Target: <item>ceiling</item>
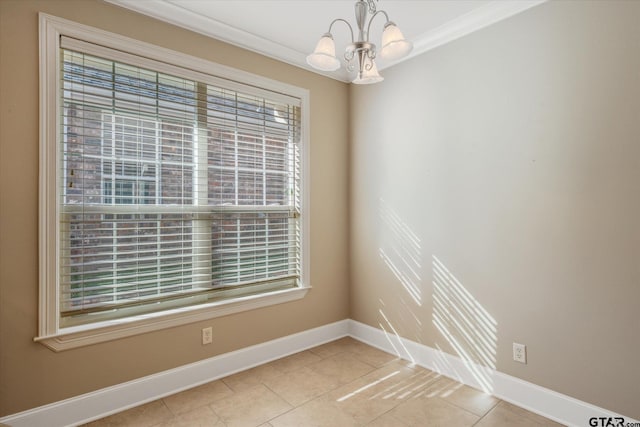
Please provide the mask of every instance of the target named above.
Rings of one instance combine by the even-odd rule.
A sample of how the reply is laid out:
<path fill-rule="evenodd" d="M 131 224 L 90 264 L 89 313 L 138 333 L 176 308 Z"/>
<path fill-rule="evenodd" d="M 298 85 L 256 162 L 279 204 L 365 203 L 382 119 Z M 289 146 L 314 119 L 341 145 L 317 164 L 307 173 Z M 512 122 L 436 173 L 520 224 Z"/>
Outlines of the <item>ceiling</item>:
<path fill-rule="evenodd" d="M 355 28 L 354 0 L 121 0 L 106 0 L 112 3 L 138 12 L 315 72 L 305 61 L 306 56 L 312 52 L 319 37 L 326 32 L 332 20 L 336 18 L 344 18 Z M 542 3 L 546 0 L 380 0 L 377 4 L 378 10 L 384 10 L 403 32 L 406 38 L 414 42 L 414 50 L 405 60 Z M 336 51 L 340 52 L 351 39 L 347 25 L 337 23 L 332 30 L 336 44 Z M 381 13 L 371 24 L 371 41 L 378 45 L 385 20 Z M 339 71 L 318 73 L 343 81 L 351 81 L 350 75 L 342 67 Z M 396 64 L 376 59 L 378 68 L 382 70 Z"/>

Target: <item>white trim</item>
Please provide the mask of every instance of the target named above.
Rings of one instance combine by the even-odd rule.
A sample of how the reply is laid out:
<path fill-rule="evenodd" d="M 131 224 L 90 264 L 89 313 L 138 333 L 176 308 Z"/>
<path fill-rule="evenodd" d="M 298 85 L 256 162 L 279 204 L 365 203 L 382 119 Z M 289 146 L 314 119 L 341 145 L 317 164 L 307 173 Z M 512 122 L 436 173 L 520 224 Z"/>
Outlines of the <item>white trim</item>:
<path fill-rule="evenodd" d="M 437 372 L 469 386 L 482 389 L 473 373 L 481 371 L 490 378 L 493 387 L 491 394 L 501 399 L 550 419 L 569 426 L 586 426 L 590 417 L 625 417 L 625 422 L 638 423 L 632 419 L 554 391 L 492 369 L 479 366 L 452 355 L 395 335 L 388 334 L 381 330 L 350 319 L 349 328 L 349 335 L 370 345 L 390 353 L 395 354 L 404 359 L 412 361 L 416 364 Z"/>
<path fill-rule="evenodd" d="M 310 180 L 309 141 L 310 107 L 309 90 L 147 43 L 46 14 L 39 13 L 40 35 L 40 121 L 39 264 L 39 327 L 37 341 L 56 351 L 60 351 L 213 318 L 239 312 L 300 299 L 304 297 L 310 288 L 309 245 Z M 57 263 L 59 246 L 58 237 L 59 212 L 56 195 L 60 186 L 57 168 L 58 144 L 51 143 L 59 138 L 60 103 L 58 99 L 59 63 L 61 36 L 69 37 L 65 42 L 84 46 L 84 42 L 95 44 L 94 49 L 111 49 L 109 53 L 124 55 L 124 52 L 149 60 L 157 61 L 169 68 L 177 64 L 200 77 L 206 77 L 215 81 L 226 79 L 228 84 L 243 90 L 258 93 L 276 97 L 302 105 L 302 120 L 301 150 L 303 174 L 302 205 L 302 244 L 301 287 L 188 307 L 71 328 L 61 328 L 58 316 L 58 276 Z M 57 179 L 50 179 L 53 174 Z"/>
<path fill-rule="evenodd" d="M 179 64 L 184 68 L 253 86 L 263 88 L 301 98 L 310 91 L 308 90 L 276 80 L 190 55 L 89 26 L 41 12 L 39 16 L 41 29 L 47 29 L 48 33 L 41 32 L 41 39 L 46 34 L 56 37 L 63 35 L 128 53 L 168 64 Z M 41 50 L 41 61 L 47 59 Z"/>
<path fill-rule="evenodd" d="M 414 43 L 414 47 L 411 53 L 400 61 L 386 64 L 380 68 L 381 70 L 424 53 L 428 51 L 486 27 L 508 18 L 519 13 L 546 2 L 548 0 L 531 0 L 509 1 L 497 0 L 486 4 L 473 10 L 472 11 L 442 25 L 415 38 Z"/>
<path fill-rule="evenodd" d="M 131 381 L 0 418 L 0 422 L 16 427 L 52 427 L 77 425 L 97 419 L 179 392 L 282 357 L 346 336 L 350 336 L 363 342 L 437 372 L 468 385 L 479 387 L 469 371 L 469 365 L 457 357 L 401 337 L 387 334 L 383 331 L 353 320 L 347 319 L 231 352 Z M 570 426 L 585 426 L 591 417 L 615 417 L 621 415 L 500 372 L 483 370 L 490 373 L 494 388 L 493 393 L 496 397 L 548 418 Z M 626 422 L 633 423 L 639 422 L 624 416 Z"/>
<path fill-rule="evenodd" d="M 55 172 L 57 155 L 57 144 L 46 144 L 45 141 L 57 141 L 57 130 L 59 126 L 57 82 L 59 78 L 59 52 L 57 45 L 56 38 L 59 32 L 54 23 L 41 17 L 39 23 L 39 81 L 40 85 L 39 100 L 39 248 L 39 332 L 48 331 L 52 328 L 57 330 L 58 324 L 57 308 L 58 304 L 58 292 L 51 292 L 47 279 L 57 272 L 56 262 L 58 255 L 57 251 L 59 246 L 57 240 L 58 233 L 57 190 L 59 186 L 56 180 L 50 179 L 50 175 L 58 176 Z M 55 254 L 51 257 L 42 256 L 44 253 Z M 52 113 L 51 105 L 56 105 Z"/>
<path fill-rule="evenodd" d="M 306 62 L 307 53 L 303 53 L 267 39 L 214 19 L 195 13 L 176 4 L 160 0 L 149 0 L 145 1 L 133 0 L 105 0 L 110 3 L 198 33 L 289 64 L 344 82 L 350 82 L 349 73 L 343 69 L 333 72 L 323 72 L 312 68 Z"/>
<path fill-rule="evenodd" d="M 303 53 L 217 20 L 194 13 L 176 4 L 161 0 L 105 0 L 113 4 L 228 43 L 340 81 L 348 82 L 352 80 L 344 68 L 334 72 L 323 72 L 310 67 L 306 62 L 306 56 L 309 52 Z M 496 0 L 483 5 L 460 17 L 413 39 L 414 48 L 410 55 L 400 60 L 380 66 L 380 70 L 385 69 L 466 35 L 498 22 L 543 3 L 548 0 L 526 0 L 512 1 Z"/>
<path fill-rule="evenodd" d="M 308 90 L 304 93 L 300 94 L 300 100 L 303 113 L 301 119 L 301 145 L 302 189 L 302 209 L 303 213 L 302 218 L 301 248 L 302 252 L 301 263 L 301 276 L 304 280 L 303 284 L 308 287 L 312 287 L 310 266 L 311 254 L 311 196 L 311 137 L 311 109 L 310 94 Z"/>
<path fill-rule="evenodd" d="M 349 328 L 349 320 L 344 320 L 231 352 L 124 383 L 85 394 L 1 418 L 0 422 L 15 427 L 53 427 L 79 425 L 197 386 L 309 348 L 346 336 Z"/>
<path fill-rule="evenodd" d="M 123 338 L 135 335 L 178 326 L 249 310 L 302 299 L 310 289 L 308 286 L 304 288 L 295 288 L 226 300 L 153 313 L 97 323 L 83 326 L 62 329 L 57 333 L 34 338 L 34 341 L 39 342 L 56 352 Z"/>

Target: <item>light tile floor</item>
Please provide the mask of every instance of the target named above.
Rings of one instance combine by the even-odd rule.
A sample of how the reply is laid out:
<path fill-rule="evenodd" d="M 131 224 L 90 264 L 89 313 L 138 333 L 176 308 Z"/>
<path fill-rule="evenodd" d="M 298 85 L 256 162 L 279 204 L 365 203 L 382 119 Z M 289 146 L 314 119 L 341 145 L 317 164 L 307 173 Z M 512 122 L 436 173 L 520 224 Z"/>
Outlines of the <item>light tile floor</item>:
<path fill-rule="evenodd" d="M 110 426 L 163 427 L 339 427 L 360 426 L 383 427 L 431 426 L 510 426 L 560 426 L 554 422 L 418 366 L 413 366 L 391 355 L 350 338 L 343 338 L 224 378 L 87 424 L 93 427 Z"/>

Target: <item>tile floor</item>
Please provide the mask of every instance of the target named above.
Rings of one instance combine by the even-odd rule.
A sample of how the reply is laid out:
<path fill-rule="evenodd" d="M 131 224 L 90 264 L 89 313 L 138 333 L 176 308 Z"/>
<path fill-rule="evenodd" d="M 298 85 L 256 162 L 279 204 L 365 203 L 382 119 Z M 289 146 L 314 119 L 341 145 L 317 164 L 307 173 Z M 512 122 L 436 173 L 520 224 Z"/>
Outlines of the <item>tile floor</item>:
<path fill-rule="evenodd" d="M 361 426 L 384 427 L 429 426 L 560 426 L 554 422 L 420 367 L 411 365 L 391 355 L 350 338 L 343 338 L 174 395 L 86 424 L 92 427 L 109 426 L 164 427 L 308 427 L 317 426 L 338 427 Z"/>

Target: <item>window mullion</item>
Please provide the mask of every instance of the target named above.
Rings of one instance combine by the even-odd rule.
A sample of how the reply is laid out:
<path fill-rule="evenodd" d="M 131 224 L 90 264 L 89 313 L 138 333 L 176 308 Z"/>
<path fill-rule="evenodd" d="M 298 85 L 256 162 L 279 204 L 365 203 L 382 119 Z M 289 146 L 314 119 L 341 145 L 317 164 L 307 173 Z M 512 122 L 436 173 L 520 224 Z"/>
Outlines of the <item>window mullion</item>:
<path fill-rule="evenodd" d="M 111 142 L 111 173 L 110 177 L 111 184 L 110 188 L 111 196 L 111 204 L 115 206 L 116 200 L 116 187 L 117 183 L 116 174 L 116 159 L 117 131 L 117 117 L 115 114 L 115 106 L 113 106 L 113 113 L 110 117 L 112 123 Z M 118 290 L 117 286 L 117 264 L 116 260 L 117 254 L 117 232 L 118 222 L 115 215 L 111 217 L 113 221 L 111 230 L 112 240 L 112 260 L 113 258 L 112 270 L 114 273 L 111 280 L 113 288 L 112 297 L 114 303 L 117 299 L 117 294 Z M 113 72 L 115 76 L 115 69 Z"/>
<path fill-rule="evenodd" d="M 239 136 L 238 98 L 238 94 L 234 93 L 235 101 L 234 105 L 235 109 L 234 147 L 234 205 L 237 206 L 240 204 L 239 197 L 239 164 L 238 153 L 240 137 Z M 242 274 L 241 251 L 240 253 L 241 245 L 241 215 L 238 215 L 235 222 L 236 247 L 238 250 L 235 257 L 236 263 L 235 267 L 236 277 L 236 281 L 240 282 Z"/>
<path fill-rule="evenodd" d="M 208 143 L 207 120 L 207 87 L 205 83 L 197 82 L 196 87 L 197 95 L 194 136 L 194 168 L 193 203 L 198 206 L 208 206 Z M 211 275 L 211 262 L 212 256 L 211 233 L 212 220 L 211 215 L 198 210 L 194 215 L 193 232 L 193 245 L 194 249 L 193 262 L 193 281 L 195 287 L 209 286 Z"/>
<path fill-rule="evenodd" d="M 158 293 L 160 293 L 160 283 L 162 264 L 162 244 L 161 240 L 162 226 L 162 222 L 158 220 L 154 222 L 155 226 L 155 238 L 157 257 L 155 265 L 157 282 Z M 154 136 L 155 148 L 154 157 L 155 155 L 155 172 L 156 176 L 160 176 L 161 172 L 161 156 L 160 154 L 163 141 L 162 140 L 161 124 L 159 118 L 155 122 Z M 161 180 L 157 179 L 156 186 L 155 202 L 158 206 L 161 202 L 161 193 L 159 190 Z"/>
<path fill-rule="evenodd" d="M 296 142 L 292 135 L 295 135 L 296 127 L 290 124 L 295 120 L 295 110 L 291 107 L 287 108 L 288 116 L 289 130 L 287 139 L 288 143 L 289 169 L 289 173 L 291 177 L 289 185 L 290 191 L 290 206 L 293 206 L 293 211 L 290 215 L 288 223 L 288 230 L 289 236 L 296 236 L 296 242 L 289 246 L 288 254 L 289 260 L 296 259 L 299 253 L 299 237 L 298 232 L 299 228 L 299 209 L 297 193 L 299 190 L 297 179 L 300 172 L 298 169 L 299 165 L 297 157 L 298 155 L 297 151 L 298 147 Z M 299 268 L 296 264 L 293 269 L 299 275 Z M 290 274 L 292 268 L 290 260 L 288 268 Z M 296 260 L 296 263 L 300 261 Z"/>
<path fill-rule="evenodd" d="M 267 206 L 267 185 L 266 160 L 267 162 L 266 153 L 266 118 L 263 114 L 262 127 L 262 174 L 262 192 L 263 204 Z M 270 235 L 269 222 L 269 215 L 267 214 L 264 220 L 265 250 L 265 275 L 269 275 L 270 260 L 269 239 Z M 264 114 L 266 114 L 266 104 L 263 99 L 262 108 Z"/>

